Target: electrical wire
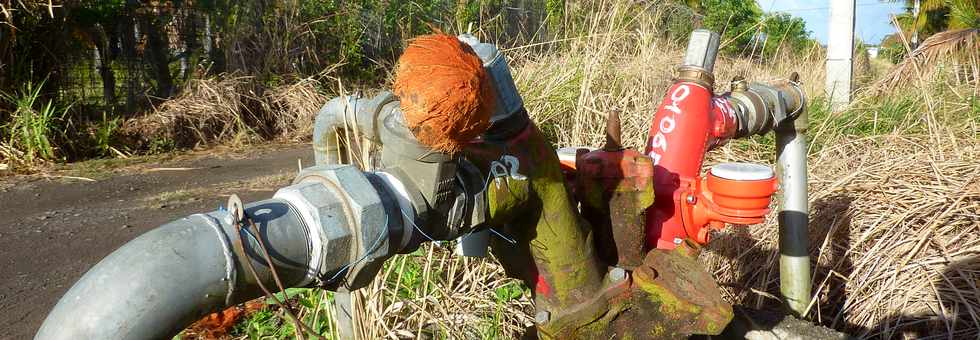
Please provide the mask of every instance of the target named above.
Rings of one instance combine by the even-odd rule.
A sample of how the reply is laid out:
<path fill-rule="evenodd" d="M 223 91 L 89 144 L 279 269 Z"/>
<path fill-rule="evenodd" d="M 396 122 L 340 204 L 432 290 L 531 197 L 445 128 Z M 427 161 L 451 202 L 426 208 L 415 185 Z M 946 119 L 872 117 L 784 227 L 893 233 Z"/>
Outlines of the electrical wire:
<path fill-rule="evenodd" d="M 329 279 L 324 283 L 329 284 L 334 282 L 339 276 L 347 271 L 352 267 L 364 260 L 369 256 L 373 254 L 377 250 L 380 245 L 381 240 L 388 236 L 389 224 L 389 218 L 387 214 L 385 214 L 385 225 L 384 232 L 379 234 L 379 236 L 374 242 L 368 251 L 361 257 L 355 261 L 347 264 L 340 269 Z"/>

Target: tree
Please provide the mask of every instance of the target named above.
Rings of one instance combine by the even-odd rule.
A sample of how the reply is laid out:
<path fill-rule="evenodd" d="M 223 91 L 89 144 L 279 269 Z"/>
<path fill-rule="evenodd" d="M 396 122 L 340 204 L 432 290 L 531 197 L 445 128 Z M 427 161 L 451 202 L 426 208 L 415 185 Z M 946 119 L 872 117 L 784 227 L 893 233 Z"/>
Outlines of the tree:
<path fill-rule="evenodd" d="M 943 30 L 928 36 L 919 46 L 915 47 L 911 54 L 906 58 L 886 77 L 882 81 L 889 85 L 908 80 L 911 75 L 930 68 L 943 60 L 964 60 L 974 63 L 980 58 L 980 6 L 980 0 L 934 0 L 925 2 L 931 7 L 921 6 L 925 8 L 933 8 L 937 6 L 948 14 L 941 19 L 934 19 L 923 27 L 936 27 Z M 919 21 L 899 20 L 902 30 L 901 34 L 907 37 L 906 31 L 919 28 Z M 902 48 L 906 42 L 902 42 Z"/>
<path fill-rule="evenodd" d="M 802 51 L 808 49 L 814 46 L 816 42 L 810 38 L 810 32 L 806 31 L 805 21 L 801 18 L 784 13 L 777 13 L 763 17 L 761 25 L 761 33 L 755 43 L 763 45 L 759 48 L 762 55 L 768 57 L 774 56 L 779 50 Z"/>
<path fill-rule="evenodd" d="M 731 53 L 748 55 L 771 56 L 781 49 L 802 50 L 812 47 L 816 42 L 810 37 L 810 32 L 806 30 L 805 23 L 802 19 L 786 13 L 777 13 L 765 16 L 754 0 L 674 0 L 675 3 L 683 4 L 703 16 L 703 27 L 721 33 L 722 41 L 725 50 Z"/>
<path fill-rule="evenodd" d="M 980 0 L 905 0 L 906 8 L 906 13 L 897 16 L 898 22 L 906 36 L 918 35 L 920 41 L 934 34 L 949 30 L 957 29 L 976 28 L 980 27 L 980 17 L 978 13 L 980 9 Z M 915 2 L 919 3 L 918 13 L 915 12 Z"/>
<path fill-rule="evenodd" d="M 763 14 L 754 0 L 703 0 L 699 2 L 699 6 L 704 12 L 703 26 L 720 33 L 725 50 L 734 53 L 745 53 L 750 51 L 754 38 L 759 31 L 758 26 Z"/>

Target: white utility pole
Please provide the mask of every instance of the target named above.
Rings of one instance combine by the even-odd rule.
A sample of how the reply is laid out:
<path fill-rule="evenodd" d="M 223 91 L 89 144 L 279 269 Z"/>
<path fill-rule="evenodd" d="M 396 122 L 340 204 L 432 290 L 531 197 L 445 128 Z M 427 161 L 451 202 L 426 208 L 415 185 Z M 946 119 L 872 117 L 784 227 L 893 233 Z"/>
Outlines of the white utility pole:
<path fill-rule="evenodd" d="M 919 43 L 918 34 L 918 26 L 920 11 L 920 0 L 915 0 L 913 10 L 913 21 L 912 26 L 913 30 L 911 47 L 913 50 L 917 47 Z"/>
<path fill-rule="evenodd" d="M 851 97 L 853 71 L 852 66 L 854 47 L 855 9 L 855 0 L 830 0 L 829 34 L 828 39 L 826 69 L 826 92 L 830 99 L 832 109 L 836 111 L 841 110 L 849 104 Z"/>

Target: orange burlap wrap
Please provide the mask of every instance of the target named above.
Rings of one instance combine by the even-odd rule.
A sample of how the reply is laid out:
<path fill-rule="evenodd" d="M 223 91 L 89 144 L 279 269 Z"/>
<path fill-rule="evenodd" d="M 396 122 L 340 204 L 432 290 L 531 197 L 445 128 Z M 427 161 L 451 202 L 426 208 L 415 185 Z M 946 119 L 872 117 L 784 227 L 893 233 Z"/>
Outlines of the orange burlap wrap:
<path fill-rule="evenodd" d="M 412 40 L 399 59 L 394 82 L 394 93 L 399 97 L 406 124 L 420 142 L 434 149 L 452 154 L 460 151 L 465 144 L 486 131 L 495 103 L 494 91 L 491 79 L 483 67 L 481 61 L 468 45 L 459 41 L 456 37 L 443 34 L 432 34 L 418 37 Z"/>

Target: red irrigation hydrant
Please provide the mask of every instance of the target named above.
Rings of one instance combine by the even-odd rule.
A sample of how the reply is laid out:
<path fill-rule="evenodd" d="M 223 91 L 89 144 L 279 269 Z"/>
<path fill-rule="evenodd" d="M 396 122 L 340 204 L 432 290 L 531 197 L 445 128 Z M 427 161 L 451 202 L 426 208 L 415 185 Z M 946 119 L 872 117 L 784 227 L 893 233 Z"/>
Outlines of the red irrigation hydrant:
<path fill-rule="evenodd" d="M 721 228 L 725 223 L 746 224 L 760 223 L 769 211 L 768 206 L 772 195 L 776 190 L 776 181 L 771 169 L 765 166 L 744 164 L 730 165 L 723 171 L 712 171 L 704 180 L 700 173 L 706 152 L 737 136 L 739 128 L 739 119 L 728 96 L 715 96 L 712 91 L 714 80 L 712 71 L 718 45 L 717 34 L 704 31 L 692 35 L 684 65 L 680 67 L 677 79 L 668 91 L 653 120 L 645 153 L 654 160 L 654 188 L 657 199 L 647 213 L 646 248 L 672 249 L 684 239 L 689 238 L 703 244 L 708 241 L 708 227 Z"/>

